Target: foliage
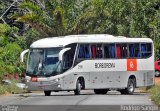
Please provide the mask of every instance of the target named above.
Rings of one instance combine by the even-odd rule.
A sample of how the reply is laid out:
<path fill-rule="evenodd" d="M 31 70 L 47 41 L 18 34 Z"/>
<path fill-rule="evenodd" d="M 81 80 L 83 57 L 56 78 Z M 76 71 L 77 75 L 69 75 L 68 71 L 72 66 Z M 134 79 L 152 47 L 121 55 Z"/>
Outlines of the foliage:
<path fill-rule="evenodd" d="M 14 27 L 10 27 L 9 25 L 4 24 L 0 24 L 0 78 L 4 78 L 3 77 L 4 74 L 16 73 L 20 71 L 17 71 L 17 69 L 19 62 L 19 55 L 21 51 L 22 51 L 20 46 L 16 43 L 18 43 L 18 40 L 16 36 L 15 36 L 18 32 L 18 28 Z"/>
<path fill-rule="evenodd" d="M 159 106 L 160 106 L 160 86 L 156 85 L 150 89 L 149 90 L 149 91 L 151 95 L 151 99 Z"/>
<path fill-rule="evenodd" d="M 114 0 L 83 0 L 79 1 L 75 0 L 69 0 L 65 1 L 61 0 L 51 0 L 43 1 L 45 8 L 42 8 L 37 5 L 29 0 L 24 0 L 19 6 L 20 8 L 30 10 L 22 15 L 17 15 L 17 21 L 23 22 L 29 25 L 34 28 L 39 32 L 41 36 L 40 38 L 44 37 L 53 36 L 61 36 L 71 34 L 86 34 L 101 33 L 105 33 L 114 35 L 118 35 L 130 37 L 148 37 L 154 40 L 155 44 L 156 51 L 156 57 L 158 57 L 158 48 L 160 48 L 159 42 L 160 36 L 160 4 L 159 0 L 139 0 L 141 1 L 133 0 L 128 1 L 124 0 L 116 0 L 116 4 Z"/>
<path fill-rule="evenodd" d="M 18 36 L 18 31 L 19 31 L 17 27 L 10 27 L 9 25 L 5 24 L 0 24 L 0 80 L 3 79 L 3 75 L 8 74 L 12 74 L 19 73 L 20 75 L 24 74 L 25 70 L 25 64 L 20 64 L 20 52 L 24 49 L 28 48 L 32 42 L 38 39 L 38 37 L 39 33 L 35 30 L 31 28 L 24 34 L 22 36 Z"/>
<path fill-rule="evenodd" d="M 8 6 L 8 4 L 10 4 L 14 1 L 10 0 L 1 0 L 0 3 L 1 4 L 0 7 L 0 15 L 2 15 L 5 10 Z"/>
<path fill-rule="evenodd" d="M 16 82 L 18 81 L 12 80 L 12 84 L 4 85 L 0 85 L 0 95 L 5 94 L 9 94 L 7 93 L 13 94 L 14 92 L 14 94 L 18 93 L 22 93 L 26 91 L 23 89 L 18 88 L 16 85 Z"/>
<path fill-rule="evenodd" d="M 19 55 L 21 51 L 21 49 L 19 45 L 15 43 L 10 43 L 8 44 L 0 50 L 0 66 L 2 70 L 0 70 L 0 75 L 14 73 L 18 72 L 16 71 L 18 63 L 19 63 Z"/>
<path fill-rule="evenodd" d="M 25 42 L 23 46 L 24 46 L 25 44 L 28 49 L 32 43 L 37 40 L 41 38 L 39 38 L 40 36 L 39 32 L 38 32 L 34 29 L 32 28 L 30 29 L 24 34 L 22 38 L 23 38 L 25 39 L 21 42 Z"/>
<path fill-rule="evenodd" d="M 85 7 L 86 2 L 84 0 L 84 3 L 80 4 L 74 0 L 65 1 L 55 0 L 50 0 L 44 1 L 46 8 L 44 9 L 41 8 L 36 4 L 28 0 L 24 0 L 19 6 L 20 8 L 29 10 L 28 12 L 23 15 L 18 16 L 17 21 L 22 22 L 23 22 L 30 25 L 31 27 L 35 29 L 39 32 L 41 36 L 45 37 L 52 36 L 60 36 L 68 34 L 74 33 L 75 30 L 81 17 L 81 13 L 83 13 L 83 11 L 82 11 L 83 7 Z M 82 7 L 78 7 L 79 6 L 80 6 Z"/>
<path fill-rule="evenodd" d="M 0 24 L 0 47 L 2 47 L 6 45 L 10 42 L 15 42 L 16 41 L 16 37 L 15 36 L 18 32 L 18 28 L 14 27 L 10 27 L 9 25 L 5 24 Z"/>

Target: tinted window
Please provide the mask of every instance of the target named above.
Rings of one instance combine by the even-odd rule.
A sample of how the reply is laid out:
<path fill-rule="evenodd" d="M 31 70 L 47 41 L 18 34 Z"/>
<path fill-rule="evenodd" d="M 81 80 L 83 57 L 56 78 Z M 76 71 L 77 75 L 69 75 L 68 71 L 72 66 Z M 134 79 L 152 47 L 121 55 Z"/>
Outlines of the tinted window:
<path fill-rule="evenodd" d="M 119 58 L 126 58 L 127 56 L 127 44 L 116 44 L 116 57 Z"/>
<path fill-rule="evenodd" d="M 142 43 L 141 46 L 141 57 L 144 58 L 151 56 L 152 52 L 151 50 L 152 48 L 151 43 Z"/>
<path fill-rule="evenodd" d="M 79 51 L 78 58 L 90 58 L 91 56 L 90 55 L 90 51 L 89 44 L 81 44 L 79 47 Z"/>
<path fill-rule="evenodd" d="M 65 47 L 68 48 L 66 47 L 71 48 L 69 51 L 65 52 L 65 54 L 63 56 L 63 71 L 67 70 L 67 69 L 71 68 L 72 64 L 73 66 L 73 61 L 76 48 L 77 44 L 71 44 Z"/>
<path fill-rule="evenodd" d="M 92 58 L 102 58 L 103 56 L 103 49 L 102 44 L 94 44 L 96 45 L 91 45 Z"/>
<path fill-rule="evenodd" d="M 139 44 L 137 43 L 133 44 L 129 44 L 129 57 L 132 58 L 139 58 L 140 56 L 140 51 Z"/>
<path fill-rule="evenodd" d="M 105 58 L 115 58 L 115 44 L 105 44 L 104 47 L 104 54 Z"/>

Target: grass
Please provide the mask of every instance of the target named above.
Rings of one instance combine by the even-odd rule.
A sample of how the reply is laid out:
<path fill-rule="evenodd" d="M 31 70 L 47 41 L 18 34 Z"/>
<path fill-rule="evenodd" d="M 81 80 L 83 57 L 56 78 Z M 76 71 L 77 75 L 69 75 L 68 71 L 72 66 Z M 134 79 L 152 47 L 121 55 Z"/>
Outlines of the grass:
<path fill-rule="evenodd" d="M 16 86 L 16 82 L 11 83 L 13 84 L 6 85 L 0 84 L 0 95 L 7 94 L 16 94 L 25 92 L 25 90 L 21 89 Z"/>
<path fill-rule="evenodd" d="M 155 103 L 156 105 L 160 106 L 160 86 L 158 85 L 156 85 L 154 86 L 148 90 L 151 96 L 151 98 Z"/>

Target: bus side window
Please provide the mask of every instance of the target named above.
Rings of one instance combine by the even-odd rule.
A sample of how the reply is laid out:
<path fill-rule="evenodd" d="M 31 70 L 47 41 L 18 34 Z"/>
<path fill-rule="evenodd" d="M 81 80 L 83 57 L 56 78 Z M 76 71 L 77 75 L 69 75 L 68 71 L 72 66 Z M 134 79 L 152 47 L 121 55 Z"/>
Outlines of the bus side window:
<path fill-rule="evenodd" d="M 104 45 L 104 54 L 105 58 L 110 58 L 109 49 L 109 45 Z"/>
<path fill-rule="evenodd" d="M 128 56 L 128 52 L 127 54 L 128 51 L 127 44 L 122 44 L 121 48 L 122 58 L 127 58 Z"/>
<path fill-rule="evenodd" d="M 104 53 L 105 57 L 106 58 L 115 58 L 115 45 L 113 44 L 105 44 L 104 47 L 104 51 L 105 55 Z"/>
<path fill-rule="evenodd" d="M 121 43 L 123 44 L 116 44 L 116 57 L 119 58 L 124 58 L 128 57 L 127 50 L 127 44 Z"/>
<path fill-rule="evenodd" d="M 78 58 L 84 58 L 84 49 L 81 45 L 79 48 L 79 51 Z"/>
<path fill-rule="evenodd" d="M 96 45 L 91 45 L 92 58 L 102 58 L 103 57 L 103 53 L 102 49 L 103 51 L 102 44 L 94 44 Z"/>
<path fill-rule="evenodd" d="M 115 46 L 116 45 L 112 44 L 109 49 L 110 49 L 110 53 L 109 51 L 110 55 L 111 53 L 110 58 L 115 58 Z"/>
<path fill-rule="evenodd" d="M 72 67 L 74 58 L 74 56 L 76 48 L 76 44 L 71 44 L 65 47 L 68 47 L 72 48 L 68 51 L 64 53 L 63 58 L 63 71 L 65 71 Z"/>
<path fill-rule="evenodd" d="M 63 59 L 64 57 L 63 62 L 63 71 L 67 70 L 68 68 L 69 70 L 70 65 L 71 67 L 69 60 L 70 62 L 69 53 L 68 52 L 64 54 Z"/>
<path fill-rule="evenodd" d="M 152 54 L 151 47 L 151 43 L 145 43 L 141 44 L 141 57 L 144 58 L 148 57 Z"/>
<path fill-rule="evenodd" d="M 135 44 L 135 57 L 140 58 L 140 47 L 139 49 L 140 44 Z"/>
<path fill-rule="evenodd" d="M 121 51 L 120 44 L 116 44 L 116 56 L 117 58 L 121 58 Z"/>
<path fill-rule="evenodd" d="M 92 58 L 96 58 L 97 53 L 96 46 L 97 45 L 93 45 L 91 46 Z"/>
<path fill-rule="evenodd" d="M 90 58 L 90 50 L 89 45 L 85 45 L 85 58 Z"/>
<path fill-rule="evenodd" d="M 81 44 L 79 48 L 79 51 L 78 58 L 90 58 L 90 54 L 89 45 L 87 44 Z"/>
<path fill-rule="evenodd" d="M 132 57 L 135 58 L 139 58 L 140 56 L 139 44 L 137 43 L 133 44 L 129 44 L 129 57 L 132 58 Z"/>
<path fill-rule="evenodd" d="M 97 53 L 96 57 L 98 58 L 102 58 L 103 57 L 103 53 L 102 49 L 103 51 L 102 44 L 98 44 L 97 47 Z"/>

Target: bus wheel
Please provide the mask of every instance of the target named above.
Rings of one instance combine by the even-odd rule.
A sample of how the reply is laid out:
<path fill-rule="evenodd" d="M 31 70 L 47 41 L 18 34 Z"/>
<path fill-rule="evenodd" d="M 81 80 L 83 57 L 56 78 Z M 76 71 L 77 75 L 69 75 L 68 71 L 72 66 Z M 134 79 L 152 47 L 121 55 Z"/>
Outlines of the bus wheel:
<path fill-rule="evenodd" d="M 44 91 L 45 96 L 50 96 L 51 95 L 51 91 Z"/>
<path fill-rule="evenodd" d="M 81 89 L 81 85 L 79 80 L 77 80 L 76 87 L 75 91 L 74 89 L 74 94 L 76 95 L 80 95 Z"/>
<path fill-rule="evenodd" d="M 160 72 L 159 71 L 155 71 L 155 77 L 156 77 L 160 76 Z"/>
<path fill-rule="evenodd" d="M 94 89 L 95 94 L 105 94 L 110 90 L 107 89 Z"/>
<path fill-rule="evenodd" d="M 129 78 L 127 88 L 125 90 L 127 94 L 133 94 L 136 86 L 136 82 L 135 78 Z"/>
<path fill-rule="evenodd" d="M 126 89 L 122 89 L 121 88 L 120 93 L 123 95 L 127 94 Z"/>
<path fill-rule="evenodd" d="M 98 89 L 94 89 L 94 93 L 96 94 L 100 94 L 100 90 Z"/>

